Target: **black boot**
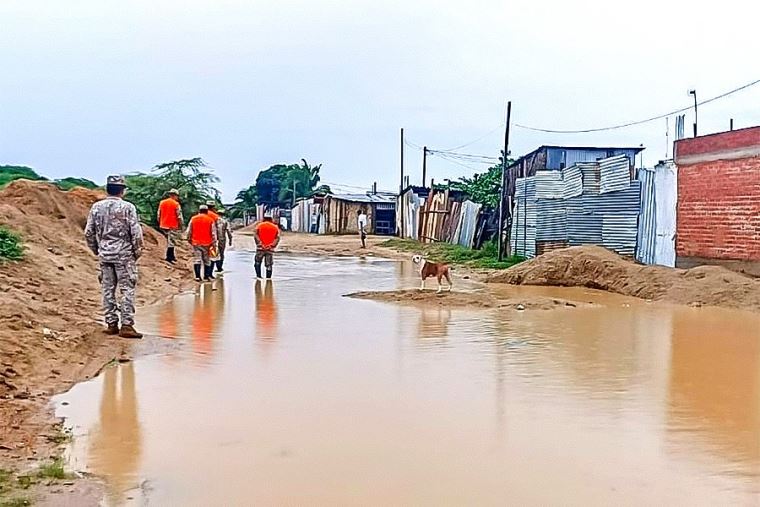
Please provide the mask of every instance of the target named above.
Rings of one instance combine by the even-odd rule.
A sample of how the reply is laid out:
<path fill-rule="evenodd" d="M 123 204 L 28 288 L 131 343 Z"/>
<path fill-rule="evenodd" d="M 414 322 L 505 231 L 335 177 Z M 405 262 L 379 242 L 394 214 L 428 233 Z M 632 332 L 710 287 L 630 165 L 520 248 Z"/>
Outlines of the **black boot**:
<path fill-rule="evenodd" d="M 194 267 L 195 280 L 199 282 L 201 281 L 201 265 L 199 264 L 194 264 L 193 269 Z"/>
<path fill-rule="evenodd" d="M 272 268 L 268 268 L 266 271 L 266 277 L 267 279 L 271 279 L 272 277 Z"/>
<path fill-rule="evenodd" d="M 167 250 L 167 258 L 168 262 L 172 263 L 176 263 L 175 248 L 170 246 Z"/>
<path fill-rule="evenodd" d="M 216 262 L 216 271 L 221 273 L 222 271 L 223 273 L 223 260 L 219 260 L 217 261 Z"/>
<path fill-rule="evenodd" d="M 254 265 L 257 279 L 261 279 L 262 278 L 261 271 L 261 264 L 259 263 L 257 263 Z"/>
<path fill-rule="evenodd" d="M 213 275 L 213 265 L 208 265 L 210 266 L 204 266 L 204 279 L 208 281 L 213 280 L 215 279 Z"/>

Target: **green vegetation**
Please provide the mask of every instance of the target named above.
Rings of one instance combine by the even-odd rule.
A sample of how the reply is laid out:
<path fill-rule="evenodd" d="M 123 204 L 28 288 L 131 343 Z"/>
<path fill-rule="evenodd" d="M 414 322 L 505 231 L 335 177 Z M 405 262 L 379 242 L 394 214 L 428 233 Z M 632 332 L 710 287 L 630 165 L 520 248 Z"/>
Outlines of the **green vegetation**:
<path fill-rule="evenodd" d="M 26 179 L 36 181 L 45 181 L 46 179 L 38 174 L 31 168 L 24 166 L 1 165 L 0 168 L 0 188 L 17 179 Z"/>
<path fill-rule="evenodd" d="M 100 188 L 97 184 L 90 180 L 83 178 L 68 177 L 56 180 L 55 179 L 55 184 L 62 190 L 67 191 L 77 187 L 81 187 L 86 188 L 90 190 Z"/>
<path fill-rule="evenodd" d="M 169 190 L 174 188 L 179 191 L 182 210 L 186 221 L 197 212 L 199 206 L 209 200 L 219 201 L 219 192 L 213 185 L 219 181 L 214 174 L 206 170 L 208 165 L 200 158 L 189 159 L 167 162 L 154 167 L 150 174 L 140 173 L 126 177 L 128 188 L 125 198 L 136 206 L 141 220 L 156 227 L 157 209 L 160 201 L 166 197 Z"/>
<path fill-rule="evenodd" d="M 468 197 L 472 201 L 483 205 L 491 209 L 497 209 L 499 204 L 501 183 L 503 152 L 502 150 L 499 163 L 489 168 L 483 173 L 477 173 L 471 177 L 463 177 L 456 181 L 452 181 L 449 188 L 453 190 L 458 190 L 464 192 Z M 514 162 L 512 159 L 507 159 L 507 166 Z"/>
<path fill-rule="evenodd" d="M 20 166 L 4 165 L 0 167 L 0 189 L 11 182 L 20 179 L 24 179 L 34 181 L 49 181 L 48 178 L 43 177 L 30 167 Z M 82 187 L 90 189 L 98 188 L 98 185 L 90 180 L 83 178 L 67 177 L 61 179 L 53 180 L 53 183 L 58 186 L 61 190 L 67 191 L 77 187 Z"/>
<path fill-rule="evenodd" d="M 11 485 L 13 476 L 12 472 L 4 469 L 0 469 L 0 495 L 10 490 Z"/>
<path fill-rule="evenodd" d="M 243 210 L 253 210 L 258 203 L 289 207 L 294 199 L 309 197 L 317 193 L 330 193 L 330 187 L 325 185 L 319 186 L 321 165 L 312 166 L 303 158 L 300 164 L 279 164 L 271 166 L 259 173 L 254 184 L 240 191 L 236 197 L 235 210 L 235 216 L 241 215 Z"/>
<path fill-rule="evenodd" d="M 37 473 L 37 478 L 63 479 L 67 479 L 67 475 L 64 469 L 63 458 L 58 458 L 53 461 L 45 465 L 41 466 Z"/>
<path fill-rule="evenodd" d="M 390 239 L 380 244 L 380 246 L 411 253 L 420 253 L 433 261 L 456 265 L 463 265 L 476 268 L 505 269 L 522 262 L 525 258 L 519 257 L 510 257 L 498 262 L 497 247 L 493 242 L 486 243 L 481 250 L 475 250 L 459 245 L 454 245 L 447 243 L 421 243 L 417 241 L 406 239 Z"/>
<path fill-rule="evenodd" d="M 22 241 L 20 235 L 4 226 L 0 226 L 0 262 L 8 260 L 15 261 L 21 260 L 24 255 L 24 251 Z"/>
<path fill-rule="evenodd" d="M 27 498 L 21 497 L 12 498 L 7 500 L 0 500 L 0 507 L 27 507 L 32 505 L 32 501 Z"/>

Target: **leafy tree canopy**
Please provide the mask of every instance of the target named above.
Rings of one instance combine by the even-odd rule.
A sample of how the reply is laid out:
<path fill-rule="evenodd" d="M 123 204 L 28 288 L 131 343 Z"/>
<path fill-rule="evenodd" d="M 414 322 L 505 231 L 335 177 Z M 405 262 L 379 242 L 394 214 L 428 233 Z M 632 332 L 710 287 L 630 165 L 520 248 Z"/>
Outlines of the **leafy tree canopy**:
<path fill-rule="evenodd" d="M 56 180 L 55 179 L 55 184 L 62 190 L 67 191 L 77 187 L 81 187 L 89 189 L 95 189 L 99 188 L 99 185 L 89 179 L 72 177 L 68 177 Z"/>
<path fill-rule="evenodd" d="M 46 179 L 31 168 L 24 166 L 2 165 L 0 168 L 0 188 L 17 179 L 24 179 L 36 181 L 42 181 Z"/>
<path fill-rule="evenodd" d="M 300 164 L 276 164 L 260 172 L 257 177 L 254 185 L 240 191 L 237 196 L 236 209 L 253 209 L 258 204 L 287 207 L 296 199 L 310 197 L 316 193 L 330 193 L 329 186 L 319 185 L 321 165 L 312 166 L 303 158 Z"/>
<path fill-rule="evenodd" d="M 158 203 L 168 195 L 168 191 L 173 188 L 178 190 L 183 213 L 186 221 L 197 212 L 199 206 L 210 200 L 220 203 L 219 192 L 214 186 L 219 180 L 212 172 L 208 171 L 208 165 L 200 158 L 194 158 L 168 162 L 156 165 L 150 173 L 140 173 L 127 176 L 126 180 L 128 187 L 125 199 L 133 203 L 137 207 L 141 220 L 153 226 L 157 226 L 157 215 Z"/>
<path fill-rule="evenodd" d="M 457 190 L 463 191 L 472 201 L 483 205 L 492 209 L 496 209 L 499 203 L 501 188 L 501 182 L 503 153 L 503 149 L 500 158 L 500 163 L 487 169 L 484 173 L 477 173 L 470 177 L 463 177 L 456 181 L 451 181 L 451 188 Z M 507 166 L 513 163 L 514 160 L 507 158 Z"/>

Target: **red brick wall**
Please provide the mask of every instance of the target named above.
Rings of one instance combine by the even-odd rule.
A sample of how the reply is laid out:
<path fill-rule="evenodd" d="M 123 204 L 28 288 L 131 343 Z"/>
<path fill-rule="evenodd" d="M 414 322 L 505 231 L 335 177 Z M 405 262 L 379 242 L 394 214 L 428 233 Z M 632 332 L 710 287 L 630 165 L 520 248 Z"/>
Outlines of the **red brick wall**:
<path fill-rule="evenodd" d="M 676 141 L 675 146 L 676 159 L 688 156 L 737 149 L 760 144 L 760 126 L 742 129 Z"/>
<path fill-rule="evenodd" d="M 760 261 L 760 156 L 749 158 L 705 162 L 678 167 L 678 195 L 676 252 L 679 257 L 700 257 L 710 259 L 728 259 Z M 696 144 L 691 148 L 704 149 L 698 142 L 713 136 L 689 140 Z"/>

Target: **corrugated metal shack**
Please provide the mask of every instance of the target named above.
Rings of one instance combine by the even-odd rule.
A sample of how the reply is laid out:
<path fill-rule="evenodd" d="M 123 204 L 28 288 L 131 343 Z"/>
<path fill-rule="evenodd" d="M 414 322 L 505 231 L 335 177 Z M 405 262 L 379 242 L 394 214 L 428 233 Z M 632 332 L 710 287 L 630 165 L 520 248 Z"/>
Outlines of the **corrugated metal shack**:
<path fill-rule="evenodd" d="M 590 244 L 602 245 L 623 255 L 632 257 L 636 252 L 638 229 L 638 219 L 641 208 L 641 183 L 631 179 L 631 160 L 624 154 L 591 163 L 584 163 L 554 171 L 538 170 L 533 176 L 516 179 L 515 205 L 510 237 L 512 252 L 517 255 L 531 257 L 556 249 L 571 246 Z"/>
<path fill-rule="evenodd" d="M 634 166 L 635 158 L 644 148 L 640 147 L 577 147 L 544 145 L 518 159 L 505 170 L 503 183 L 505 187 L 504 200 L 502 204 L 504 211 L 504 221 L 502 225 L 509 238 L 515 227 L 514 221 L 517 217 L 517 180 L 521 178 L 527 178 L 535 176 L 538 171 L 560 171 L 573 167 L 580 169 L 584 188 L 598 192 L 601 185 L 600 174 L 597 170 L 597 162 L 603 159 L 607 159 L 617 156 L 626 156 L 630 172 Z M 577 173 L 574 169 L 572 174 L 568 173 L 564 181 L 576 181 L 572 185 L 577 188 Z M 523 237 L 528 233 L 527 229 L 523 233 Z M 523 224 L 524 230 L 527 224 Z M 510 245 L 515 242 L 510 241 Z"/>
<path fill-rule="evenodd" d="M 399 213 L 397 225 L 401 237 L 427 242 L 446 242 L 471 248 L 481 246 L 485 221 L 489 216 L 483 212 L 483 206 L 468 200 L 462 192 L 445 189 L 441 190 L 423 187 L 409 186 L 399 197 L 398 209 L 404 211 Z"/>
<path fill-rule="evenodd" d="M 297 202 L 295 207 L 291 211 L 291 230 L 294 232 L 311 233 L 318 233 L 322 219 L 322 207 L 324 200 L 323 196 L 311 197 L 313 198 L 303 199 Z"/>
<path fill-rule="evenodd" d="M 392 193 L 368 193 L 364 194 L 332 194 L 325 197 L 321 209 L 321 219 L 324 223 L 324 229 L 321 233 L 332 234 L 345 234 L 358 233 L 358 215 L 360 210 L 364 210 L 368 219 L 367 229 L 370 234 L 389 235 L 395 234 L 396 211 L 396 195 Z"/>
<path fill-rule="evenodd" d="M 656 264 L 672 267 L 676 265 L 676 241 L 677 222 L 676 217 L 678 193 L 678 175 L 676 166 L 672 160 L 660 162 L 654 169 L 642 168 L 638 170 L 637 179 L 641 181 L 642 189 L 642 195 L 641 214 L 639 218 L 639 233 L 636 259 L 645 264 Z"/>

